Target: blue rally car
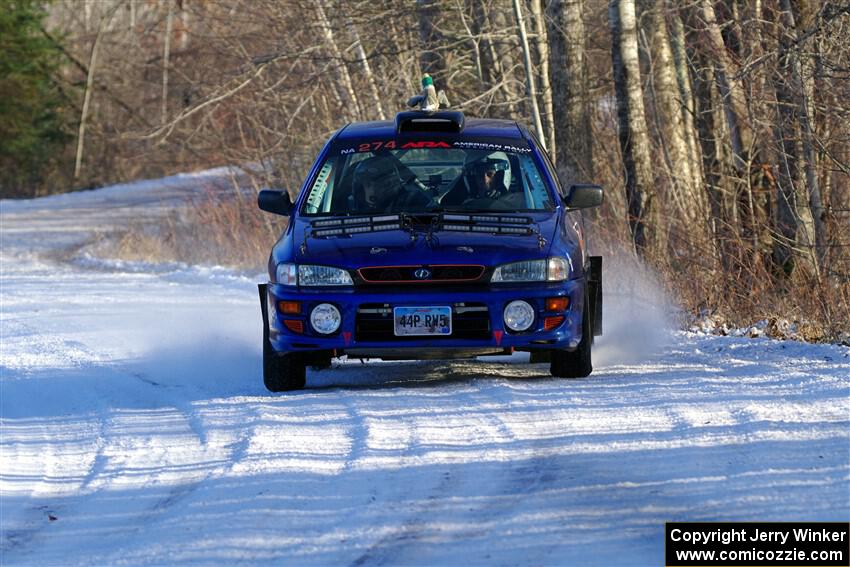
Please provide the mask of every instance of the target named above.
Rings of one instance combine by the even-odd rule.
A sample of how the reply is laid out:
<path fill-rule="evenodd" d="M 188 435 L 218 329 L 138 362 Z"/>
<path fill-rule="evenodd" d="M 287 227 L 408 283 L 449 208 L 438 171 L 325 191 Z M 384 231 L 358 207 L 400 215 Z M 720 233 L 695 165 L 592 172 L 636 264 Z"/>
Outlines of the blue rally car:
<path fill-rule="evenodd" d="M 285 191 L 262 190 L 257 201 L 262 210 L 290 217 L 288 225 L 269 258 L 269 283 L 259 285 L 264 328 L 264 383 L 271 392 L 304 388 L 307 367 L 327 367 L 334 355 L 389 360 L 463 358 L 528 351 L 532 362 L 549 361 L 552 376 L 581 378 L 590 374 L 592 337 L 601 333 L 602 310 L 601 257 L 588 256 L 581 209 L 602 204 L 602 188 L 594 185 L 560 186 L 550 160 L 532 132 L 514 121 L 466 118 L 459 111 L 400 112 L 394 121 L 348 124 L 331 137 L 316 160 L 294 205 Z"/>

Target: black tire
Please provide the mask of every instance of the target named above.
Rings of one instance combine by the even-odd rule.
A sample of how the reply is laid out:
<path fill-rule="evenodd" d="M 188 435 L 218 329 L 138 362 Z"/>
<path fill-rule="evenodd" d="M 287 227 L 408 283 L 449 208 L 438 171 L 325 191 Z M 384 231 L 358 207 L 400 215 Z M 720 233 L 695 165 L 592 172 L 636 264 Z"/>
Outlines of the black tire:
<path fill-rule="evenodd" d="M 272 392 L 279 392 L 303 389 L 306 383 L 306 366 L 302 358 L 298 355 L 293 353 L 285 354 L 278 354 L 271 347 L 267 338 L 264 342 L 263 357 L 263 375 L 265 387 Z"/>
<path fill-rule="evenodd" d="M 593 341 L 592 328 L 590 320 L 590 313 L 589 296 L 585 292 L 582 322 L 582 339 L 575 351 L 557 350 L 551 350 L 551 359 L 550 372 L 552 376 L 562 378 L 583 378 L 591 374 L 592 368 L 591 346 Z"/>

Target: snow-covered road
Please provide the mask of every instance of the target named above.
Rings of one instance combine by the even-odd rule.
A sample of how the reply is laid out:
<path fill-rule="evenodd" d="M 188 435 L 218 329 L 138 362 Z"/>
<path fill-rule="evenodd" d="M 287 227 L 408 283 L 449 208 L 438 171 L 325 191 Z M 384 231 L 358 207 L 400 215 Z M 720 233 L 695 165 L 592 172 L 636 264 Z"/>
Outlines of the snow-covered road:
<path fill-rule="evenodd" d="M 581 380 L 550 379 L 547 365 L 527 365 L 520 356 L 487 361 L 402 363 L 336 361 L 332 369 L 309 373 L 306 391 L 272 396 L 262 386 L 260 363 L 261 328 L 255 278 L 213 268 L 106 263 L 66 253 L 94 233 L 138 216 L 140 203 L 150 215 L 201 183 L 189 177 L 0 206 L 2 325 L 0 396 L 2 430 L 0 562 L 4 565 L 235 563 L 286 565 L 662 565 L 664 521 L 850 520 L 850 348 L 675 332 L 660 342 L 662 320 L 638 300 L 612 300 L 607 326 L 591 377 Z"/>

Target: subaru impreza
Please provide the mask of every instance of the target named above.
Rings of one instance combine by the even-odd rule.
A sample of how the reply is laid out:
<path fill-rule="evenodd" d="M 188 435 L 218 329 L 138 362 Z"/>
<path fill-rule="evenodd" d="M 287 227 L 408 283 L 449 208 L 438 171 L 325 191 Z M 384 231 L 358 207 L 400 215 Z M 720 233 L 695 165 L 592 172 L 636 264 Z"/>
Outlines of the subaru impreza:
<path fill-rule="evenodd" d="M 259 285 L 263 327 L 263 367 L 265 387 L 274 392 L 304 388 L 308 368 L 328 367 L 335 356 L 391 360 L 471 358 L 525 351 L 533 362 L 549 362 L 552 376 L 571 378 L 587 377 L 591 372 L 593 337 L 601 334 L 602 310 L 601 257 L 589 255 L 582 210 L 602 204 L 602 188 L 590 184 L 562 186 L 548 155 L 531 131 L 515 121 L 467 118 L 459 111 L 400 112 L 394 120 L 349 124 L 332 135 L 319 154 L 293 204 L 287 191 L 265 189 L 257 195 L 261 210 L 289 217 L 285 230 L 271 251 L 268 264 L 269 281 Z"/>

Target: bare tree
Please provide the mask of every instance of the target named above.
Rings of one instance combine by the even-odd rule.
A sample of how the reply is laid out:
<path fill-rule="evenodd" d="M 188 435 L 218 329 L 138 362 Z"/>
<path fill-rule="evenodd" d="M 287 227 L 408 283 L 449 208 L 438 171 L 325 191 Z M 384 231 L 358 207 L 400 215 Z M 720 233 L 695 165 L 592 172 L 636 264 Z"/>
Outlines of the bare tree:
<path fill-rule="evenodd" d="M 327 0 L 315 0 L 315 11 L 324 40 L 330 57 L 330 67 L 335 78 L 334 84 L 338 89 L 337 94 L 342 113 L 350 120 L 356 120 L 361 114 L 360 103 L 344 59 L 336 41 L 334 31 L 326 15 L 323 4 Z"/>
<path fill-rule="evenodd" d="M 98 58 L 98 54 L 103 33 L 118 7 L 117 4 L 106 13 L 102 15 L 99 21 L 95 37 L 92 43 L 88 65 L 84 97 L 78 129 L 74 174 L 74 179 L 79 179 L 82 167 L 86 131 L 91 103 Z M 86 28 L 88 30 L 90 14 L 90 5 L 87 1 L 85 5 L 86 11 Z"/>
<path fill-rule="evenodd" d="M 513 0 L 513 7 L 521 41 L 524 63 L 526 74 L 527 96 L 531 106 L 534 125 L 538 138 L 545 143 L 545 136 L 543 130 L 537 99 L 534 76 L 534 71 L 532 66 L 530 49 L 528 41 L 521 7 L 520 0 Z"/>
<path fill-rule="evenodd" d="M 538 66 L 540 82 L 540 95 L 543 105 L 542 120 L 546 137 L 542 138 L 550 155 L 555 157 L 556 149 L 556 144 L 553 120 L 553 109 L 552 92 L 549 68 L 549 44 L 544 13 L 543 0 L 531 0 L 531 12 L 535 27 L 536 37 L 535 43 L 538 56 Z"/>
<path fill-rule="evenodd" d="M 656 227 L 653 218 L 654 181 L 649 151 L 650 143 L 645 117 L 638 51 L 637 28 L 634 0 L 610 0 L 608 13 L 612 39 L 612 57 L 617 104 L 619 137 L 623 160 L 630 229 L 634 245 L 639 254 L 645 255 L 651 245 L 655 244 L 651 231 Z"/>
<path fill-rule="evenodd" d="M 698 138 L 698 131 L 695 125 L 695 105 L 692 80 L 686 45 L 686 39 L 683 21 L 678 10 L 671 10 L 671 0 L 667 0 L 666 4 L 671 23 L 670 43 L 676 71 L 676 79 L 679 90 L 679 101 L 684 131 L 688 148 L 688 156 L 694 187 L 700 187 L 705 183 L 702 168 L 702 158 Z"/>
<path fill-rule="evenodd" d="M 680 102 L 680 91 L 676 77 L 677 71 L 672 52 L 665 15 L 665 0 L 656 0 L 650 15 L 652 49 L 654 56 L 652 68 L 654 73 L 653 91 L 657 104 L 655 116 L 659 127 L 662 152 L 672 183 L 672 191 L 673 199 L 683 219 L 697 227 L 701 226 L 707 218 L 705 195 L 700 186 L 702 181 L 696 178 L 692 165 L 692 154 L 689 149 L 687 139 L 691 133 L 686 130 L 685 116 L 688 110 Z"/>
<path fill-rule="evenodd" d="M 739 227 L 742 238 L 752 244 L 749 258 L 741 258 L 741 267 L 748 266 L 757 261 L 760 248 L 756 202 L 753 192 L 750 174 L 752 167 L 753 155 L 756 151 L 752 127 L 748 119 L 747 101 L 740 78 L 739 70 L 729 56 L 716 16 L 712 0 L 701 0 L 699 11 L 703 24 L 704 35 L 713 60 L 714 77 L 722 98 L 732 160 L 731 166 L 735 174 L 734 184 L 739 214 Z"/>
<path fill-rule="evenodd" d="M 553 128 L 555 132 L 556 148 L 554 155 L 557 167 L 564 183 L 592 180 L 594 175 L 587 73 L 585 50 L 586 33 L 583 18 L 585 0 L 552 0 L 547 9 L 548 34 L 550 42 L 550 68 L 553 97 Z"/>
<path fill-rule="evenodd" d="M 515 79 L 520 68 L 515 56 L 515 38 L 514 27 L 508 17 L 510 9 L 505 0 L 492 0 L 489 7 L 488 16 L 494 40 L 493 42 L 499 64 L 500 71 L 498 87 L 503 96 L 504 104 L 509 116 L 519 116 L 522 97 L 521 92 L 521 84 Z"/>
<path fill-rule="evenodd" d="M 420 40 L 422 47 L 420 54 L 420 64 L 423 72 L 440 77 L 445 73 L 445 63 L 439 51 L 440 46 L 444 42 L 438 23 L 441 17 L 441 13 L 438 0 L 417 0 L 418 26 Z"/>
<path fill-rule="evenodd" d="M 171 48 L 171 39 L 173 27 L 174 15 L 174 6 L 172 0 L 166 0 L 167 5 L 166 26 L 163 44 L 162 84 L 161 105 L 161 122 L 166 123 L 168 115 L 168 76 Z"/>
<path fill-rule="evenodd" d="M 378 118 L 382 120 L 386 119 L 377 85 L 376 80 L 364 48 L 360 38 L 359 32 L 349 16 L 346 21 L 347 27 L 354 40 L 354 45 L 358 59 L 362 67 L 365 78 L 370 90 L 371 96 L 371 101 L 374 106 Z"/>
<path fill-rule="evenodd" d="M 813 262 L 816 270 L 820 269 L 825 259 L 827 238 L 825 222 L 825 210 L 823 205 L 817 173 L 817 161 L 814 145 L 814 137 L 810 112 L 810 99 L 802 74 L 802 63 L 796 45 L 798 40 L 797 25 L 789 0 L 780 0 L 781 20 L 786 33 L 780 43 L 783 68 L 790 83 L 789 97 L 796 109 L 796 118 L 799 123 L 799 127 L 803 169 L 805 174 L 805 182 L 808 195 L 807 204 L 810 210 L 815 248 Z"/>

